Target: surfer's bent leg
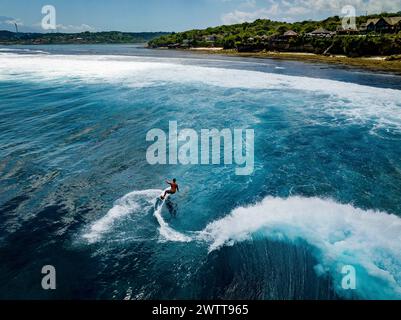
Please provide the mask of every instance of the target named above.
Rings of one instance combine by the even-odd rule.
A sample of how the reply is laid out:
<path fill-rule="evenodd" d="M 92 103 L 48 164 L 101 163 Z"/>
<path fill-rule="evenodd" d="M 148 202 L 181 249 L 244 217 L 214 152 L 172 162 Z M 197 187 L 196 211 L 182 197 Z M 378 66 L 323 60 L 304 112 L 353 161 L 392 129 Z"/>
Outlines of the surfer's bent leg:
<path fill-rule="evenodd" d="M 174 194 L 174 192 L 170 190 L 166 190 L 161 198 L 163 200 L 166 196 L 168 194 Z"/>
<path fill-rule="evenodd" d="M 163 196 L 163 198 L 165 198 L 167 194 L 172 194 L 176 193 L 171 190 L 166 190 Z"/>

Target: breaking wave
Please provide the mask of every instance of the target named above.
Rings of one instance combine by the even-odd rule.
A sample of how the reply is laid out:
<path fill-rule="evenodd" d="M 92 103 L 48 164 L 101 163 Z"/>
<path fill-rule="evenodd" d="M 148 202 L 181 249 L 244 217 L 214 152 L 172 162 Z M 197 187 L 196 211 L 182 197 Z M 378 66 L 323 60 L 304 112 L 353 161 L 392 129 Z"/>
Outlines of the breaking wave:
<path fill-rule="evenodd" d="M 320 265 L 316 267 L 317 271 L 329 272 L 336 279 L 342 278 L 341 269 L 343 265 L 353 265 L 357 271 L 357 278 L 358 294 L 366 298 L 401 298 L 401 219 L 397 216 L 382 212 L 356 208 L 351 205 L 340 204 L 328 199 L 293 197 L 287 199 L 267 197 L 260 203 L 247 207 L 241 207 L 234 210 L 227 216 L 211 223 L 197 236 L 209 243 L 209 251 L 216 250 L 223 246 L 251 239 L 255 236 L 276 240 L 293 242 L 299 240 L 305 241 L 311 246 Z"/>
<path fill-rule="evenodd" d="M 382 212 L 357 208 L 348 204 L 340 204 L 328 199 L 293 197 L 287 199 L 268 197 L 261 202 L 250 206 L 237 208 L 228 215 L 207 225 L 202 231 L 183 234 L 173 229 L 163 218 L 161 213 L 164 202 L 157 200 L 162 190 L 143 190 L 130 193 L 118 200 L 105 216 L 94 223 L 84 237 L 90 244 L 100 240 L 113 226 L 115 222 L 129 214 L 144 214 L 150 210 L 157 221 L 161 241 L 180 242 L 189 242 L 194 241 L 204 243 L 208 246 L 210 252 L 217 250 L 224 246 L 231 246 L 239 242 L 263 238 L 278 241 L 287 241 L 293 243 L 300 241 L 309 245 L 319 264 L 315 267 L 317 273 L 329 273 L 335 281 L 337 291 L 341 293 L 341 268 L 346 265 L 353 265 L 357 272 L 357 294 L 364 298 L 401 298 L 401 219 L 397 216 Z"/>

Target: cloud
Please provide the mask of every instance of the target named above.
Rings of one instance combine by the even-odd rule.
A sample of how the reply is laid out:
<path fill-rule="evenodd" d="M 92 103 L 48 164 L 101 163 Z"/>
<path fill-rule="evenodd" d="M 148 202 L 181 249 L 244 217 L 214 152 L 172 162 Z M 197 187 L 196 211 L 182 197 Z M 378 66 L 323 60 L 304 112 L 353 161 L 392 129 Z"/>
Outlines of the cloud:
<path fill-rule="evenodd" d="M 224 24 L 232 24 L 253 21 L 259 18 L 273 19 L 276 20 L 297 21 L 306 20 L 312 18 L 325 18 L 329 16 L 337 15 L 341 16 L 341 9 L 347 5 L 351 5 L 355 7 L 358 15 L 378 13 L 385 12 L 396 12 L 401 11 L 401 0 L 265 0 L 263 1 L 251 0 L 241 2 L 237 9 L 222 15 L 221 19 Z M 245 7 L 248 1 L 252 6 Z"/>
<path fill-rule="evenodd" d="M 59 32 L 68 33 L 78 33 L 88 31 L 93 32 L 97 30 L 93 27 L 87 24 L 74 25 L 70 24 L 67 25 L 63 24 L 57 24 L 57 28 L 55 31 Z M 34 23 L 33 27 L 36 28 L 37 32 L 45 33 L 48 32 L 55 32 L 51 30 L 44 30 L 42 27 L 41 22 L 39 22 L 35 24 Z"/>
<path fill-rule="evenodd" d="M 19 26 L 24 26 L 24 23 L 18 18 L 16 19 L 10 18 L 1 22 L 3 22 L 3 23 L 14 26 L 16 23 Z"/>
<path fill-rule="evenodd" d="M 41 26 L 41 22 L 36 23 L 32 25 L 26 25 L 21 19 L 4 16 L 0 16 L 0 30 L 15 31 L 15 23 L 17 24 L 20 32 L 37 32 L 42 33 L 49 32 L 49 30 L 43 30 Z M 57 24 L 57 31 L 67 33 L 78 33 L 88 31 L 93 32 L 97 30 L 93 27 L 87 24 L 74 25 L 70 24 L 67 25 L 63 24 Z"/>
<path fill-rule="evenodd" d="M 0 16 L 0 30 L 16 31 L 15 30 L 15 24 L 17 24 L 21 32 L 21 27 L 23 27 L 25 26 L 22 20 L 18 18 L 14 18 L 5 16 Z"/>
<path fill-rule="evenodd" d="M 340 15 L 342 7 L 349 5 L 353 6 L 362 13 L 366 13 L 367 10 L 369 14 L 370 13 L 380 13 L 385 11 L 390 12 L 396 12 L 401 10 L 401 0 L 279 0 L 275 1 L 271 0 L 270 2 L 278 3 L 282 4 L 286 7 L 301 7 L 308 10 L 322 12 L 331 12 L 331 15 Z"/>
<path fill-rule="evenodd" d="M 246 0 L 240 4 L 240 7 L 243 8 L 252 8 L 256 7 L 257 3 L 256 0 Z"/>
<path fill-rule="evenodd" d="M 269 8 L 262 8 L 255 11 L 249 12 L 244 11 L 236 10 L 232 12 L 228 13 L 222 15 L 222 20 L 224 24 L 232 24 L 253 21 L 260 18 L 264 18 L 268 19 L 273 16 L 277 15 L 278 5 L 274 5 Z"/>
<path fill-rule="evenodd" d="M 62 32 L 71 33 L 77 33 L 81 32 L 90 31 L 92 32 L 95 31 L 95 28 L 87 24 L 75 25 L 68 25 L 58 24 L 57 26 L 57 30 Z"/>

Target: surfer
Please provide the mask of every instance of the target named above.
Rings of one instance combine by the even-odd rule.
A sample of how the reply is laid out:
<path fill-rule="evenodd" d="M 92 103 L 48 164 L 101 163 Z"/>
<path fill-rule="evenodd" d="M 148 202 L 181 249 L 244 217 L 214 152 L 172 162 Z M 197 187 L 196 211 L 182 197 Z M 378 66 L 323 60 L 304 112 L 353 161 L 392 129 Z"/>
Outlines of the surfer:
<path fill-rule="evenodd" d="M 162 201 L 163 200 L 164 200 L 167 194 L 175 194 L 178 190 L 179 192 L 179 187 L 177 183 L 175 177 L 172 182 L 170 182 L 166 180 L 166 183 L 170 185 L 171 188 L 170 189 L 165 191 L 163 195 L 160 197 Z"/>

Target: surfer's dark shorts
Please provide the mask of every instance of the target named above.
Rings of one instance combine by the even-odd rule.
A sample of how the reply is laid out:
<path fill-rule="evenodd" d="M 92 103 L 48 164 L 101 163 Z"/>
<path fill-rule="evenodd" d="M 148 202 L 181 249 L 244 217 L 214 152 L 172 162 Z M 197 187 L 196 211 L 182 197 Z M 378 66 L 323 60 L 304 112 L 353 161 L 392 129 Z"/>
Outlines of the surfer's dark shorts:
<path fill-rule="evenodd" d="M 169 190 L 167 191 L 166 192 L 166 193 L 170 194 L 174 194 L 176 193 L 170 190 Z"/>

